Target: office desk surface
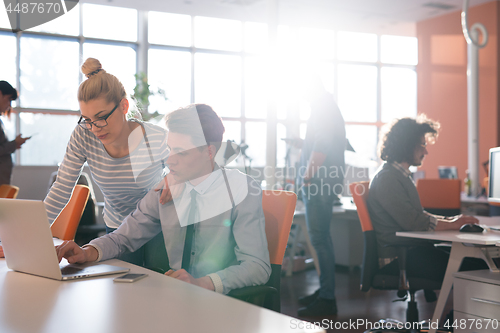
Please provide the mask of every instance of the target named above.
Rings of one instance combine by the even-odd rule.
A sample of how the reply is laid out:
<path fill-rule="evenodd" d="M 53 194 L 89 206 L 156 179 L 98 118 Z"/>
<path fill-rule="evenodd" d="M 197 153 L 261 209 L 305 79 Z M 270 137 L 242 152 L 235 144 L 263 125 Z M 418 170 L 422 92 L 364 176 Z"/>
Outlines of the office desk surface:
<path fill-rule="evenodd" d="M 425 231 L 423 232 L 396 232 L 396 236 L 433 240 L 455 242 L 459 242 L 480 245 L 496 245 L 497 242 L 500 242 L 500 231 L 491 231 L 487 233 L 467 233 L 456 231 Z"/>
<path fill-rule="evenodd" d="M 0 259 L 0 333 L 57 333 L 61 332 L 84 333 L 91 333 L 196 332 L 236 332 L 240 333 L 271 332 L 325 332 L 320 329 L 299 329 L 299 320 L 272 311 L 255 306 L 167 277 L 155 272 L 117 260 L 112 260 L 107 263 L 131 268 L 132 273 L 148 273 L 149 276 L 134 283 L 116 283 L 112 280 L 118 275 L 74 281 L 63 282 L 12 271 L 7 268 L 5 259 Z"/>
<path fill-rule="evenodd" d="M 429 231 L 425 232 L 397 232 L 396 236 L 453 242 L 447 268 L 432 320 L 433 323 L 441 319 L 445 305 L 450 293 L 453 283 L 453 276 L 458 270 L 464 257 L 474 257 L 483 259 L 488 265 L 491 271 L 498 275 L 500 272 L 491 258 L 500 256 L 500 248 L 493 246 L 500 242 L 500 231 L 492 231 L 485 233 L 467 233 L 456 231 Z M 483 217 L 478 217 L 480 224 L 495 226 L 499 225 L 500 217 L 489 218 Z M 431 329 L 429 333 L 435 333 L 436 329 Z"/>

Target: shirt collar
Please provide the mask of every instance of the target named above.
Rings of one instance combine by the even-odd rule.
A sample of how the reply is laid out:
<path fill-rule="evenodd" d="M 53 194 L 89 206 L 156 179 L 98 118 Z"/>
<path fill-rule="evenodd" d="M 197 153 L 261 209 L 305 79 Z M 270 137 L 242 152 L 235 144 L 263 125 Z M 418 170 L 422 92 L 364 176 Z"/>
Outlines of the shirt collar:
<path fill-rule="evenodd" d="M 220 177 L 221 171 L 218 165 L 216 163 L 214 169 L 208 177 L 199 184 L 195 186 L 193 186 L 190 182 L 186 182 L 186 187 L 187 193 L 191 193 L 191 190 L 195 190 L 198 194 L 203 195 L 212 185 L 215 181 L 217 179 Z"/>
<path fill-rule="evenodd" d="M 406 177 L 410 177 L 412 173 L 411 173 L 409 169 L 407 169 L 402 165 L 400 163 L 393 161 L 395 162 L 391 162 L 391 165 L 398 170 Z"/>

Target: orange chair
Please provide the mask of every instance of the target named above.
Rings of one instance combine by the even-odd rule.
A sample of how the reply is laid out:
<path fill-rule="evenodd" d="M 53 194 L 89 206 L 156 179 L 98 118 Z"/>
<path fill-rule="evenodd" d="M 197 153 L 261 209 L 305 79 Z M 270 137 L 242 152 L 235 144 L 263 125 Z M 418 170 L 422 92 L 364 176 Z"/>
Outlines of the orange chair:
<path fill-rule="evenodd" d="M 265 217 L 265 227 L 272 272 L 269 280 L 266 285 L 258 286 L 253 286 L 232 290 L 228 295 L 235 298 L 279 312 L 280 312 L 280 289 L 281 267 L 287 244 L 296 204 L 297 196 L 294 192 L 287 191 L 263 190 L 262 196 L 263 196 L 262 204 Z"/>
<path fill-rule="evenodd" d="M 407 277 L 405 264 L 406 250 L 404 246 L 398 247 L 399 252 L 398 259 L 400 275 L 398 276 L 386 273 L 383 268 L 379 270 L 379 262 L 376 237 L 368 209 L 367 202 L 369 191 L 369 181 L 351 183 L 349 187 L 356 205 L 364 237 L 364 250 L 361 277 L 360 289 L 367 293 L 371 288 L 385 290 L 398 290 L 398 297 L 403 300 L 407 299 L 408 291 L 410 295 L 406 315 L 406 322 L 418 322 L 418 314 L 417 305 L 415 299 L 415 292 L 424 288 L 426 301 L 430 302 L 435 300 L 435 295 L 431 290 L 441 289 L 441 283 L 423 278 Z M 380 330 L 373 330 L 379 333 Z"/>
<path fill-rule="evenodd" d="M 17 196 L 19 191 L 19 187 L 11 185 L 6 184 L 2 184 L 1 186 L 0 184 L 0 198 L 6 198 L 15 199 Z"/>
<path fill-rule="evenodd" d="M 461 201 L 460 197 L 461 187 L 461 181 L 458 179 L 419 179 L 416 184 L 417 191 L 418 191 L 421 203 L 423 208 L 430 213 L 448 216 L 456 215 L 460 214 L 461 208 Z"/>
<path fill-rule="evenodd" d="M 228 295 L 235 298 L 279 312 L 280 312 L 280 289 L 281 267 L 287 244 L 296 204 L 297 196 L 294 192 L 286 191 L 263 190 L 262 195 L 262 203 L 265 219 L 265 228 L 272 271 L 269 281 L 265 285 L 257 286 L 252 286 L 231 290 Z M 145 252 L 144 263 L 145 267 L 158 272 L 164 273 L 170 268 L 162 234 L 161 233 L 145 244 Z"/>
<path fill-rule="evenodd" d="M 54 221 L 51 226 L 52 235 L 62 240 L 73 240 L 88 199 L 90 190 L 86 185 L 76 185 L 69 201 L 59 215 Z"/>

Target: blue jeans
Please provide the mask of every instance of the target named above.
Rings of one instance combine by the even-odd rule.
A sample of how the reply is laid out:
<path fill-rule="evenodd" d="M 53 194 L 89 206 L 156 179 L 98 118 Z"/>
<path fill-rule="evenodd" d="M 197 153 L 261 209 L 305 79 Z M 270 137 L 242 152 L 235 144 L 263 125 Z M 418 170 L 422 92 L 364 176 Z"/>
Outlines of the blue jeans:
<path fill-rule="evenodd" d="M 142 247 L 135 251 L 136 252 L 131 252 L 125 253 L 116 258 L 139 266 L 144 266 L 144 247 Z M 107 226 L 106 227 L 106 233 L 108 234 L 116 230 L 118 228 L 111 228 Z"/>
<path fill-rule="evenodd" d="M 302 187 L 302 199 L 305 205 L 306 215 L 306 222 L 311 242 L 317 254 L 320 270 L 320 290 L 319 297 L 331 300 L 335 298 L 335 263 L 334 250 L 330 230 L 330 226 L 332 218 L 333 202 L 335 195 L 330 191 L 316 191 L 317 187 Z"/>

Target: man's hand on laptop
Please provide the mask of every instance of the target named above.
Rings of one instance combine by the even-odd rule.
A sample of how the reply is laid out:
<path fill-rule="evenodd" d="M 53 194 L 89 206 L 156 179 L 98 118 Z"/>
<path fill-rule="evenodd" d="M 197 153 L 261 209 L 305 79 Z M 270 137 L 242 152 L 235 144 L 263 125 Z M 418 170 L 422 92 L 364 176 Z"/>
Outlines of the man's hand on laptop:
<path fill-rule="evenodd" d="M 97 260 L 98 256 L 98 252 L 93 246 L 89 246 L 82 248 L 73 241 L 65 241 L 60 245 L 56 247 L 56 251 L 58 258 L 59 263 L 63 259 L 61 258 L 66 258 L 69 263 L 82 263 Z"/>

